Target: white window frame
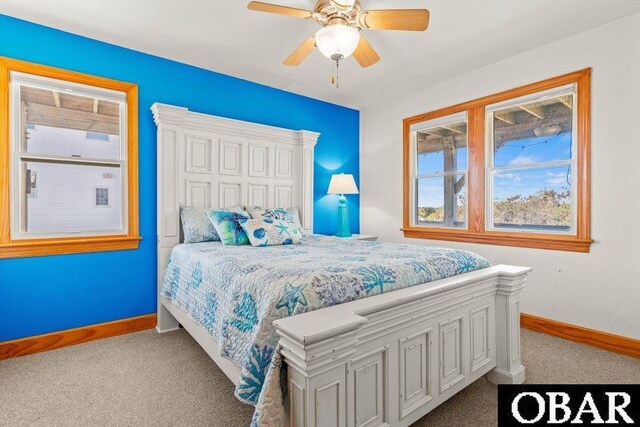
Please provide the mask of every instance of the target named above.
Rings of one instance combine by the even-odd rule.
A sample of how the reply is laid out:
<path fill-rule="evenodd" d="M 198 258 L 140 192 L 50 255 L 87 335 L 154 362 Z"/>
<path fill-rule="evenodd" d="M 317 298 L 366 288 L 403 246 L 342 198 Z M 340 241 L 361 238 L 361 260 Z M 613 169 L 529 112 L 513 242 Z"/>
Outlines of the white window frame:
<path fill-rule="evenodd" d="M 411 206 L 411 223 L 414 227 L 459 230 L 468 230 L 469 225 L 468 216 L 469 203 L 468 192 L 469 152 L 468 143 L 468 113 L 465 111 L 436 118 L 411 125 L 410 130 L 411 176 L 410 188 Z M 462 171 L 460 170 L 418 175 L 418 168 L 417 137 L 417 132 L 421 130 L 464 121 L 467 125 L 467 151 L 466 170 Z M 464 214 L 464 226 L 460 227 L 437 224 L 437 223 L 425 225 L 418 222 L 418 183 L 420 179 L 450 176 L 464 175 L 465 179 L 464 194 L 465 199 Z"/>
<path fill-rule="evenodd" d="M 9 116 L 11 133 L 10 138 L 10 173 L 12 185 L 10 189 L 11 205 L 10 213 L 11 219 L 11 236 L 15 240 L 44 239 L 66 237 L 90 237 L 97 236 L 128 235 L 129 226 L 128 221 L 128 167 L 127 148 L 128 144 L 127 121 L 127 93 L 18 72 L 11 70 L 9 88 Z M 121 227 L 117 229 L 74 232 L 44 233 L 28 232 L 24 231 L 21 222 L 24 207 L 21 201 L 21 196 L 25 190 L 25 184 L 21 178 L 21 165 L 22 161 L 43 161 L 49 163 L 116 167 L 120 169 L 121 184 Z M 20 89 L 22 85 L 47 90 L 52 90 L 119 103 L 120 160 L 73 157 L 23 152 L 22 135 L 22 122 Z"/>
<path fill-rule="evenodd" d="M 487 231 L 491 231 L 528 234 L 530 233 L 556 235 L 576 235 L 577 219 L 577 155 L 578 151 L 577 124 L 578 116 L 577 112 L 578 96 L 576 83 L 563 86 L 512 99 L 487 106 L 485 110 L 486 126 L 486 133 L 485 137 L 486 145 L 486 170 L 485 179 L 486 197 L 485 204 L 486 222 L 485 226 Z M 553 98 L 572 95 L 573 104 L 572 113 L 572 158 L 568 160 L 561 160 L 528 164 L 509 165 L 496 167 L 494 163 L 494 112 L 500 110 L 514 106 L 541 101 L 545 99 Z M 494 176 L 496 172 L 505 171 L 518 171 L 542 169 L 557 166 L 569 166 L 571 171 L 571 222 L 569 231 L 563 230 L 554 231 L 537 228 L 522 228 L 494 227 Z"/>

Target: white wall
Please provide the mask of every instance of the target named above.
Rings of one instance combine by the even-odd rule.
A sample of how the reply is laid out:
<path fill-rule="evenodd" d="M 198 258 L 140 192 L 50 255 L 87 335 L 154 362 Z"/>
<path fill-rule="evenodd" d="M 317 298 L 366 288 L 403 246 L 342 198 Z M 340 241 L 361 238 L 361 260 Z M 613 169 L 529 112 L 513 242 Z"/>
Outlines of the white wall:
<path fill-rule="evenodd" d="M 640 13 L 435 84 L 404 84 L 396 97 L 377 102 L 362 111 L 361 168 L 361 232 L 381 235 L 381 240 L 456 247 L 476 251 L 495 263 L 531 266 L 534 270 L 523 298 L 522 312 L 635 338 L 640 337 Z M 405 239 L 402 234 L 402 123 L 404 118 L 581 69 L 592 66 L 592 237 L 595 241 L 589 254 L 413 239 Z"/>

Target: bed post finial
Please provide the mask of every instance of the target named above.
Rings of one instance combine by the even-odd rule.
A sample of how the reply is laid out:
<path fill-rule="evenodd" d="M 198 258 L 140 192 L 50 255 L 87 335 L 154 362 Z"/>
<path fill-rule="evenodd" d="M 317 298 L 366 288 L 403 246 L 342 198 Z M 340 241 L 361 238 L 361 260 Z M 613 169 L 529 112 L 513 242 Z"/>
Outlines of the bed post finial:
<path fill-rule="evenodd" d="M 276 320 L 274 325 L 280 337 L 281 352 L 288 366 L 287 375 L 289 399 L 289 426 L 317 426 L 321 425 L 343 427 L 347 426 L 347 415 L 346 398 L 349 394 L 348 387 L 349 367 L 358 342 L 357 335 L 363 325 L 368 321 L 364 318 L 354 314 L 337 320 L 330 330 L 325 331 L 327 337 L 316 336 L 312 333 L 308 335 L 300 331 L 309 330 L 303 321 L 293 325 L 292 317 Z"/>
<path fill-rule="evenodd" d="M 525 379 L 525 369 L 521 362 L 520 333 L 520 295 L 523 289 L 526 278 L 531 269 L 522 267 L 511 267 L 510 269 L 501 273 L 497 281 L 496 304 L 496 368 L 487 374 L 487 379 L 494 384 L 522 384 Z M 498 266 L 507 269 L 507 266 Z"/>

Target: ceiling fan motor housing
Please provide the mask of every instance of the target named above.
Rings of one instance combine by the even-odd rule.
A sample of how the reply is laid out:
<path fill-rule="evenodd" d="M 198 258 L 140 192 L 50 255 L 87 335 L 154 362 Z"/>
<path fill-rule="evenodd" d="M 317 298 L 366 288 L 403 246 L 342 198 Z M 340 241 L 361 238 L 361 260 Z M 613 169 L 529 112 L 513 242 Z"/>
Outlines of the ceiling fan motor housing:
<path fill-rule="evenodd" d="M 358 16 L 361 12 L 361 6 L 359 0 L 357 0 L 351 5 L 343 5 L 349 1 L 345 0 L 319 0 L 316 4 L 315 11 L 318 22 L 322 25 L 327 25 L 337 18 L 345 21 L 343 22 L 350 26 L 357 26 Z"/>
<path fill-rule="evenodd" d="M 331 2 L 335 8 L 343 12 L 347 12 L 351 11 L 354 7 L 356 1 L 352 0 L 331 0 Z"/>

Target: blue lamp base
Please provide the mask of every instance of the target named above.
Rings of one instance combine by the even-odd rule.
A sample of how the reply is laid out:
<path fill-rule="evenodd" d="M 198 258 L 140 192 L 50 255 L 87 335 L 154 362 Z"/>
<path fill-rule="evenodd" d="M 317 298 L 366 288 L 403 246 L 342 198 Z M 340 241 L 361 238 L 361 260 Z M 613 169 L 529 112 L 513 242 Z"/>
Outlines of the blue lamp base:
<path fill-rule="evenodd" d="M 338 227 L 336 235 L 338 237 L 351 237 L 352 235 L 350 228 L 348 209 L 345 196 L 341 195 L 339 199 L 338 214 Z"/>

